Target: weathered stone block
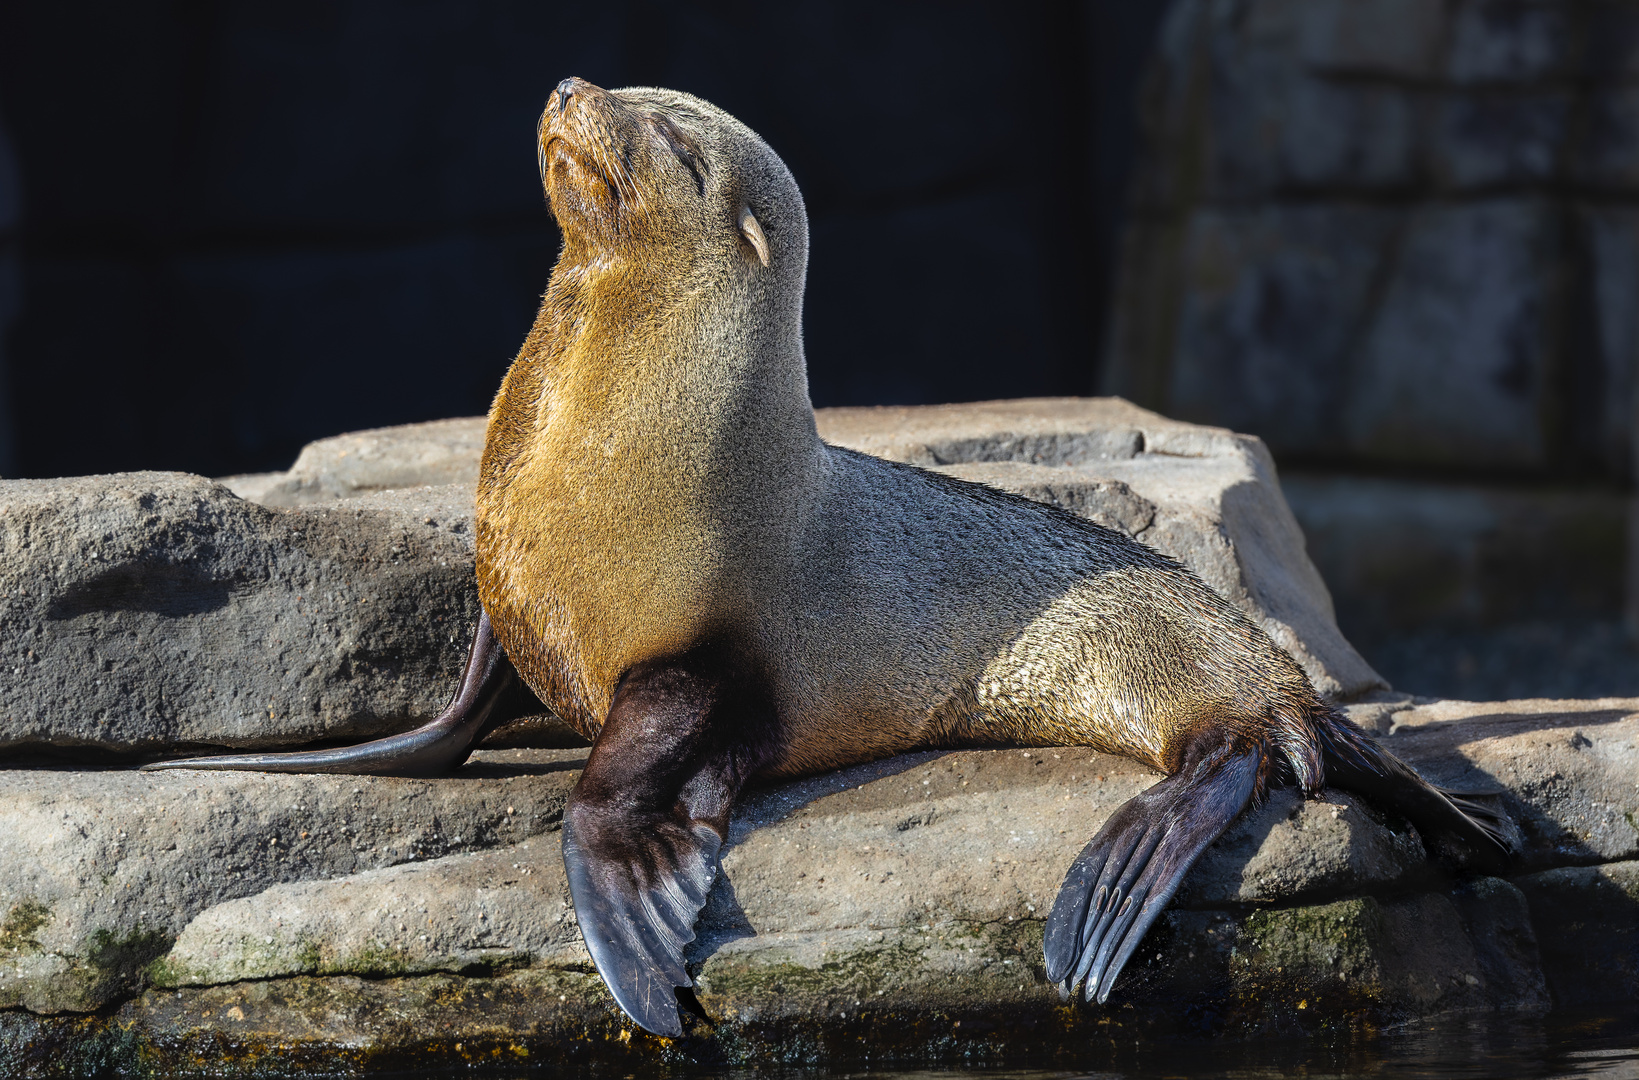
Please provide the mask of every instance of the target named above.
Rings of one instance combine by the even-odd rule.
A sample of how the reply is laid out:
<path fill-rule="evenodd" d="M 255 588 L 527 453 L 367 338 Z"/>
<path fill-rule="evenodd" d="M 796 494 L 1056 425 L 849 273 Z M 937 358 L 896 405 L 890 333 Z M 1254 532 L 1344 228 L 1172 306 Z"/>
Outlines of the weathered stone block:
<path fill-rule="evenodd" d="M 1463 94 L 1444 98 L 1434 112 L 1433 135 L 1429 142 L 1429 160 L 1441 183 L 1450 189 L 1466 189 L 1546 183 L 1556 177 L 1562 149 L 1573 114 L 1574 98 L 1567 91 L 1524 96 L 1515 94 Z"/>
<path fill-rule="evenodd" d="M 1596 81 L 1617 81 L 1631 79 L 1639 75 L 1639 10 L 1628 0 L 1592 0 L 1585 7 L 1585 26 L 1583 54 L 1580 66 L 1584 74 Z"/>
<path fill-rule="evenodd" d="M 1381 1017 L 1426 1015 L 1444 1010 L 1493 1007 L 1502 1000 L 1512 1009 L 1547 1009 L 1549 1001 L 1537 963 L 1530 919 L 1518 888 L 1497 879 L 1482 879 L 1454 896 L 1435 892 L 1394 898 L 1356 897 L 1321 905 L 1251 912 L 1236 929 L 1234 954 L 1229 963 L 1233 992 L 1246 999 L 1276 997 L 1276 1008 L 1313 1008 L 1330 1012 L 1364 1008 Z M 1476 936 L 1469 913 L 1478 914 L 1491 937 Z"/>
<path fill-rule="evenodd" d="M 1134 216 L 1166 215 L 1189 203 L 1197 195 L 1202 179 L 1202 164 L 1197 150 L 1207 109 L 1211 76 L 1209 56 L 1205 47 L 1205 17 L 1210 0 L 1176 0 L 1163 18 L 1138 96 L 1138 109 L 1144 136 L 1155 152 L 1139 156 L 1132 164 L 1133 174 L 1130 185 L 1129 212 Z"/>
<path fill-rule="evenodd" d="M 1416 182 L 1417 127 L 1414 94 L 1401 86 L 1329 78 L 1306 67 L 1296 54 L 1301 19 L 1248 18 L 1244 23 L 1217 22 L 1203 46 L 1210 57 L 1209 128 L 1196 133 L 1197 153 L 1204 143 L 1211 169 L 1202 193 L 1212 202 L 1238 202 L 1275 193 L 1324 190 L 1334 192 L 1397 190 Z"/>
<path fill-rule="evenodd" d="M 531 965 L 571 968 L 591 965 L 572 911 L 559 845 L 527 840 L 510 846 L 363 871 L 344 877 L 286 883 L 211 907 L 190 922 L 150 975 L 159 986 L 210 985 L 296 975 L 350 975 L 376 977 L 434 972 L 471 973 Z"/>
<path fill-rule="evenodd" d="M 1328 206 L 1271 206 L 1249 211 L 1199 211 L 1192 216 L 1183 257 L 1181 299 L 1173 354 L 1168 358 L 1171 410 L 1180 418 L 1260 432 L 1278 455 L 1335 456 L 1345 448 L 1335 417 L 1347 406 L 1353 342 L 1369 315 L 1373 289 L 1403 218 L 1398 210 Z"/>
<path fill-rule="evenodd" d="M 379 491 L 411 487 L 459 485 L 475 489 L 485 430 L 484 417 L 469 417 L 396 426 L 337 435 L 307 444 L 289 470 L 279 473 L 253 474 L 223 478 L 221 482 L 241 497 L 268 506 L 286 507 L 344 499 Z"/>
<path fill-rule="evenodd" d="M 1351 375 L 1347 405 L 1340 419 L 1353 456 L 1366 460 L 1532 470 L 1545 468 L 1552 452 L 1543 401 L 1551 380 L 1549 326 L 1555 258 L 1561 238 L 1557 216 L 1549 205 L 1534 200 L 1497 200 L 1424 208 L 1414 214 Z"/>
<path fill-rule="evenodd" d="M 1586 129 L 1579 140 L 1571 160 L 1570 173 L 1573 180 L 1587 187 L 1606 191 L 1627 192 L 1639 184 L 1639 86 L 1617 86 L 1595 90 L 1586 106 Z"/>
<path fill-rule="evenodd" d="M 436 715 L 454 689 L 478 610 L 474 583 L 471 494 L 462 488 L 421 489 L 294 511 L 275 511 L 238 499 L 218 483 L 186 474 L 140 473 L 46 481 L 0 481 L 0 648 L 7 677 L 0 681 L 0 746 L 148 753 L 184 745 L 252 746 L 360 736 L 403 728 Z"/>
<path fill-rule="evenodd" d="M 318 882 L 412 861 L 506 847 L 554 828 L 574 776 L 547 766 L 469 768 L 458 781 L 435 782 L 385 778 L 218 773 L 0 770 L 0 959 L 0 1009 L 22 1007 L 45 1013 L 94 1010 L 143 986 L 146 966 L 169 951 L 178 934 L 203 912 L 285 882 Z M 276 924 L 240 922 L 243 933 L 258 941 L 279 931 Z M 519 752 L 495 751 L 492 757 L 514 760 Z"/>
<path fill-rule="evenodd" d="M 1380 720 L 1390 750 L 1414 763 L 1430 780 L 1456 791 L 1505 792 L 1504 807 L 1522 832 L 1514 872 L 1525 873 L 1560 866 L 1632 860 L 1639 856 L 1639 700 L 1612 698 L 1583 701 L 1431 702 L 1395 711 Z"/>
<path fill-rule="evenodd" d="M 1588 257 L 1595 322 L 1588 362 L 1579 367 L 1573 390 L 1580 450 L 1600 461 L 1609 476 L 1619 478 L 1639 476 L 1639 382 L 1639 306 L 1632 301 L 1639 293 L 1639 211 L 1620 206 L 1586 206 L 1580 209 L 1580 224 Z"/>
<path fill-rule="evenodd" d="M 1315 562 L 1332 593 L 1342 624 L 1356 634 L 1374 638 L 1432 625 L 1450 627 L 1492 626 L 1512 621 L 1559 618 L 1617 619 L 1622 601 L 1613 585 L 1624 573 L 1629 498 L 1620 491 L 1470 484 L 1288 472 L 1282 485 Z"/>
<path fill-rule="evenodd" d="M 1580 977 L 1579 1001 L 1613 1000 L 1631 985 L 1632 875 L 1639 833 L 1611 831 L 1635 812 L 1639 701 L 1391 704 L 1354 710 L 1421 771 L 1455 786 L 1499 785 L 1527 830 L 1526 878 L 1448 883 L 1422 854 L 1422 842 L 1400 822 L 1350 795 L 1329 791 L 1313 803 L 1284 792 L 1234 825 L 1194 870 L 1184 892 L 1120 981 L 1112 1008 L 1062 1007 L 1037 970 L 1042 924 L 1065 868 L 1105 817 L 1154 778 L 1132 762 L 1073 748 L 918 753 L 748 793 L 733 822 L 722 870 L 689 952 L 707 1009 L 737 1038 L 766 1039 L 796 1023 L 835 1033 L 873 1013 L 883 1023 L 962 1019 L 971 1034 L 1007 1015 L 1025 1023 L 1227 1035 L 1397 1021 L 1456 1009 L 1545 1007 L 1544 969 L 1556 990 Z M 473 765 L 440 782 L 316 776 L 51 771 L 0 773 L 0 988 L 5 1005 L 43 1012 L 90 1009 L 128 999 L 120 1023 L 150 1039 L 182 1022 L 193 1037 L 213 1030 L 384 1047 L 410 1035 L 335 1011 L 339 999 L 399 1001 L 400 1015 L 486 1039 L 564 1038 L 588 1026 L 615 1036 L 623 1023 L 585 964 L 552 831 L 584 751 L 481 751 Z M 134 998 L 147 980 L 176 990 Z M 1629 860 L 1575 868 L 1586 858 Z"/>
<path fill-rule="evenodd" d="M 1457 7 L 1450 27 L 1451 41 L 1448 62 L 1449 78 L 1460 84 L 1502 83 L 1507 84 L 1527 83 L 1562 77 L 1571 72 L 1575 31 L 1572 6 L 1561 2 L 1536 2 L 1516 0 L 1466 0 Z"/>
<path fill-rule="evenodd" d="M 1423 79 L 1434 76 L 1439 69 L 1446 16 L 1445 5 L 1418 0 L 1313 0 L 1301 5 L 1305 10 L 1299 56 L 1303 61 L 1320 69 L 1342 73 Z"/>

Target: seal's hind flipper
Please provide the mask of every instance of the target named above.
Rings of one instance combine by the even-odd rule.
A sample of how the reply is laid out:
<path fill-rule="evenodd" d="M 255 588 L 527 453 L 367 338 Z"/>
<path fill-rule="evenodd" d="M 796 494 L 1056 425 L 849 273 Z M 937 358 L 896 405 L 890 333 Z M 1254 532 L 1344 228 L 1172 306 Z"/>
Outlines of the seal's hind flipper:
<path fill-rule="evenodd" d="M 682 1034 L 678 999 L 693 1003 L 683 952 L 714 879 L 733 799 L 762 761 L 762 749 L 742 736 L 747 679 L 729 677 L 713 656 L 703 651 L 675 660 L 638 666 L 623 679 L 582 774 L 566 805 L 562 829 L 563 855 L 577 918 L 593 962 L 620 1006 L 642 1027 L 663 1037 Z"/>
<path fill-rule="evenodd" d="M 1403 815 L 1419 830 L 1431 851 L 1455 861 L 1466 869 L 1491 873 L 1504 872 L 1521 844 L 1518 827 L 1498 805 L 1491 805 L 1497 797 L 1474 793 L 1460 793 L 1436 787 L 1341 715 L 1327 711 L 1314 717 L 1323 757 L 1324 783 L 1365 795 L 1375 803 Z"/>
<path fill-rule="evenodd" d="M 1044 942 L 1047 979 L 1058 984 L 1066 997 L 1084 980 L 1086 999 L 1105 1002 L 1115 980 L 1149 928 L 1165 908 L 1198 856 L 1219 836 L 1261 790 L 1267 751 L 1260 745 L 1216 740 L 1192 747 L 1181 770 L 1134 797 L 1116 811 L 1073 863 L 1046 923 Z"/>
<path fill-rule="evenodd" d="M 459 690 L 438 718 L 411 731 L 347 747 L 284 753 L 251 753 L 168 760 L 142 765 L 142 770 L 189 769 L 434 777 L 449 774 L 461 765 L 484 735 L 508 720 L 524 714 L 515 704 L 523 698 L 521 679 L 491 631 L 487 613 L 480 616 Z"/>

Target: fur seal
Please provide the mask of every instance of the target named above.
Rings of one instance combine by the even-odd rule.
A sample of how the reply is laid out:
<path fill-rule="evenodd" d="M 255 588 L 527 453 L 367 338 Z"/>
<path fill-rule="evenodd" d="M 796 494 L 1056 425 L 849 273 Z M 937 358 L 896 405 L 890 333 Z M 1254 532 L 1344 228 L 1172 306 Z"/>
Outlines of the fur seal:
<path fill-rule="evenodd" d="M 1506 822 L 1486 807 L 1429 785 L 1319 698 L 1294 660 L 1182 565 L 1117 532 L 1007 493 L 823 444 L 814 430 L 800 329 L 808 238 L 803 200 L 785 164 L 751 131 L 721 110 L 688 95 L 649 87 L 612 92 L 569 78 L 551 96 L 538 133 L 542 178 L 564 242 L 535 324 L 501 386 L 490 415 L 477 495 L 478 581 L 483 610 L 462 687 L 441 718 L 413 732 L 342 750 L 166 762 L 171 767 L 438 774 L 457 767 L 483 733 L 508 717 L 500 704 L 519 679 L 594 743 L 563 820 L 563 853 L 577 914 L 591 955 L 618 1003 L 648 1031 L 680 1034 L 679 997 L 692 1001 L 682 953 L 712 883 L 735 797 L 749 781 L 813 773 L 921 747 L 1080 744 L 1136 759 L 1167 775 L 1111 816 L 1071 866 L 1044 931 L 1047 978 L 1101 1001 L 1200 853 L 1273 784 L 1349 787 L 1407 816 L 1434 847 L 1494 865 L 1509 855 Z"/>

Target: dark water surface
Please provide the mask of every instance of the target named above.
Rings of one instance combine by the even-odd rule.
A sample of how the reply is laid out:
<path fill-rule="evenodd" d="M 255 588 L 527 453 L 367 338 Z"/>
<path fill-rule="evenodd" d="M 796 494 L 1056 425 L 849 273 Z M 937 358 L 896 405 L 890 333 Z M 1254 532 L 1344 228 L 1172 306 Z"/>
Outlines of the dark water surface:
<path fill-rule="evenodd" d="M 404 1078 L 464 1076 L 476 1080 L 537 1080 L 543 1076 L 571 1080 L 612 1080 L 656 1076 L 688 1080 L 1074 1080 L 1164 1080 L 1265 1080 L 1288 1077 L 1328 1080 L 1392 1077 L 1407 1080 L 1466 1080 L 1471 1077 L 1510 1080 L 1586 1077 L 1602 1080 L 1639 1080 L 1639 1005 L 1621 1013 L 1446 1018 L 1333 1042 L 1312 1039 L 1251 1042 L 1182 1041 L 1170 1044 L 1089 1043 L 1084 1053 L 1040 1061 L 1029 1067 L 971 1064 L 929 1069 L 883 1065 L 808 1069 L 688 1066 L 639 1068 L 623 1066 L 523 1070 L 481 1068 L 372 1074 Z M 1020 1062 L 1028 1061 L 1029 1047 L 1020 1047 Z"/>

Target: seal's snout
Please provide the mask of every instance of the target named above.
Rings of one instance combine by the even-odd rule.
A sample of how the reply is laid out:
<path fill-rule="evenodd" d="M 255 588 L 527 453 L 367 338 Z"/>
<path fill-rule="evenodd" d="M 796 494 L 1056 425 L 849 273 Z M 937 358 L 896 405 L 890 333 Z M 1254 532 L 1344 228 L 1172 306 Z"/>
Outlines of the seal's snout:
<path fill-rule="evenodd" d="M 559 119 L 565 118 L 571 105 L 578 97 L 583 103 L 592 99 L 609 97 L 608 92 L 597 86 L 579 77 L 571 76 L 562 80 L 554 89 L 548 100 L 547 113 Z"/>
<path fill-rule="evenodd" d="M 579 78 L 572 76 L 561 81 L 554 90 L 554 102 L 557 110 L 560 114 L 565 111 L 569 103 L 582 83 Z"/>

